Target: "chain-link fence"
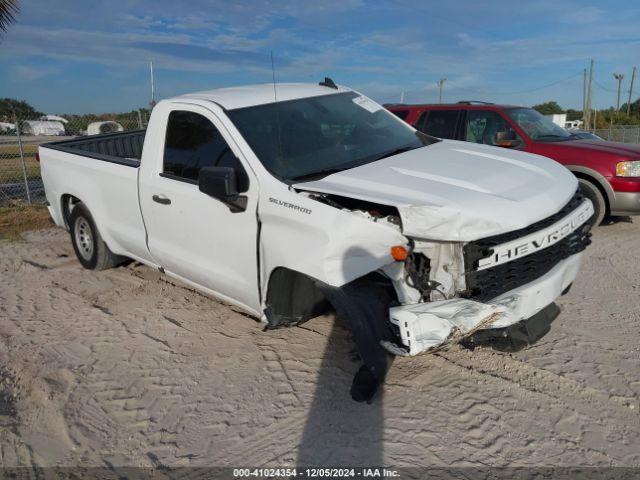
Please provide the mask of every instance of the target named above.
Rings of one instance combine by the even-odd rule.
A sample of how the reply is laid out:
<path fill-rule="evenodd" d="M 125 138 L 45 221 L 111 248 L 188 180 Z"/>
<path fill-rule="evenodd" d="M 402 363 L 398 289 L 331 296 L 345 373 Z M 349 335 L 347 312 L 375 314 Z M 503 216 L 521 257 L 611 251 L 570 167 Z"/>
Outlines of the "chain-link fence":
<path fill-rule="evenodd" d="M 85 116 L 69 119 L 49 116 L 32 119 L 10 119 L 13 121 L 0 121 L 0 206 L 13 201 L 22 201 L 30 203 L 41 203 L 45 201 L 44 189 L 40 173 L 40 165 L 36 159 L 36 155 L 39 145 L 50 142 L 73 138 L 78 136 L 91 135 L 144 128 L 147 120 L 146 112 L 135 114 L 135 112 L 125 119 L 107 119 L 97 120 Z"/>
<path fill-rule="evenodd" d="M 14 200 L 36 203 L 45 201 L 44 189 L 40 174 L 40 166 L 35 157 L 39 144 L 82 136 L 144 128 L 148 119 L 148 111 L 140 111 L 111 118 L 104 116 L 98 117 L 89 115 L 66 118 L 50 116 L 36 118 L 16 119 L 0 118 L 0 206 Z M 640 144 L 640 125 L 613 125 L 609 128 L 590 131 L 605 140 L 634 144 Z"/>
<path fill-rule="evenodd" d="M 616 125 L 606 129 L 599 129 L 591 130 L 593 133 L 605 140 L 616 142 L 635 144 L 640 144 L 640 125 Z"/>

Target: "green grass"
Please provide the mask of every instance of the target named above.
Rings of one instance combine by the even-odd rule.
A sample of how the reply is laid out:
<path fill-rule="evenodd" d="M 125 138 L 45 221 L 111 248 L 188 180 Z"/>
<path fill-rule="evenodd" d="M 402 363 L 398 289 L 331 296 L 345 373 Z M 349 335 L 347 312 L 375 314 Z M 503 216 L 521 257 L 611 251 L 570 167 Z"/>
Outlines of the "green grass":
<path fill-rule="evenodd" d="M 16 202 L 8 206 L 4 206 L 0 207 L 0 239 L 19 240 L 21 233 L 26 231 L 50 227 L 54 225 L 49 215 L 47 208 L 43 205 L 30 205 L 19 202 Z"/>
<path fill-rule="evenodd" d="M 20 156 L 19 148 L 16 143 L 11 145 L 0 145 L 0 183 L 7 183 L 18 182 L 23 180 L 22 162 Z M 25 163 L 28 179 L 35 179 L 40 178 L 40 165 L 35 159 L 35 155 L 38 145 L 24 145 L 23 150 L 25 158 Z"/>

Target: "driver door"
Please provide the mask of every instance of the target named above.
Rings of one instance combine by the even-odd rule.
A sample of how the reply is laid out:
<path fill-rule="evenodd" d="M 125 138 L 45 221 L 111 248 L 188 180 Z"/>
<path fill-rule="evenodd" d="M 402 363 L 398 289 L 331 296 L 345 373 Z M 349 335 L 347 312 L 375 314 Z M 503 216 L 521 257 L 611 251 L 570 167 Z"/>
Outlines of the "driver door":
<path fill-rule="evenodd" d="M 216 295 L 257 312 L 260 308 L 258 286 L 256 240 L 257 236 L 256 205 L 257 199 L 257 182 L 249 176 L 250 170 L 243 165 L 240 152 L 217 117 L 209 109 L 187 104 L 179 107 L 173 104 L 172 110 L 160 111 L 159 115 L 164 114 L 166 132 L 162 148 L 151 146 L 154 158 L 144 158 L 148 168 L 140 171 L 140 201 L 148 236 L 148 247 L 152 255 L 166 272 L 205 289 Z M 207 166 L 230 166 L 236 170 L 236 176 L 242 179 L 241 191 L 247 198 L 247 208 L 243 211 L 232 211 L 228 205 L 201 192 L 198 186 L 198 175 L 201 168 Z"/>

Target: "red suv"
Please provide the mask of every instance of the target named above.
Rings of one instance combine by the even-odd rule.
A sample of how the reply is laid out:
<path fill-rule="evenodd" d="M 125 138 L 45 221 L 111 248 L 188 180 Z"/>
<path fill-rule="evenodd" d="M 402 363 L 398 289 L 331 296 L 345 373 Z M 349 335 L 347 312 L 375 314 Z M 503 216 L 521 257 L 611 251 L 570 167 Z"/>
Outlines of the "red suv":
<path fill-rule="evenodd" d="M 519 149 L 551 158 L 566 166 L 578 178 L 583 192 L 593 201 L 595 212 L 592 221 L 594 225 L 600 224 L 605 215 L 640 215 L 640 146 L 581 138 L 558 126 L 549 119 L 531 108 L 490 104 L 491 103 L 463 101 L 456 104 L 416 105 L 395 104 L 384 107 L 419 130 L 434 137 L 485 144 L 501 147 Z"/>

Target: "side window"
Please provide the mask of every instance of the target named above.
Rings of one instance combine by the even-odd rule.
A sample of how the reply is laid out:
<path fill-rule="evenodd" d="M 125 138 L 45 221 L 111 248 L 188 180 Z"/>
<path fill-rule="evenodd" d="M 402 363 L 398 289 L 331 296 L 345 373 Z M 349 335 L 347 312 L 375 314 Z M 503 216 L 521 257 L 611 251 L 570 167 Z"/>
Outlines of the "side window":
<path fill-rule="evenodd" d="M 418 121 L 419 129 L 426 134 L 439 138 L 448 139 L 454 139 L 455 137 L 457 123 L 459 114 L 459 110 L 432 110 L 424 113 L 422 118 Z"/>
<path fill-rule="evenodd" d="M 166 134 L 163 162 L 163 173 L 193 181 L 198 181 L 198 175 L 201 168 L 207 166 L 226 166 L 237 161 L 223 137 L 210 121 L 205 117 L 197 113 L 186 111 L 172 111 L 169 116 Z"/>
<path fill-rule="evenodd" d="M 522 140 L 503 117 L 498 113 L 494 111 L 484 110 L 471 110 L 467 112 L 467 119 L 465 127 L 465 141 L 495 146 L 499 146 L 497 133 L 506 134 L 509 138 L 513 138 L 522 142 Z"/>

